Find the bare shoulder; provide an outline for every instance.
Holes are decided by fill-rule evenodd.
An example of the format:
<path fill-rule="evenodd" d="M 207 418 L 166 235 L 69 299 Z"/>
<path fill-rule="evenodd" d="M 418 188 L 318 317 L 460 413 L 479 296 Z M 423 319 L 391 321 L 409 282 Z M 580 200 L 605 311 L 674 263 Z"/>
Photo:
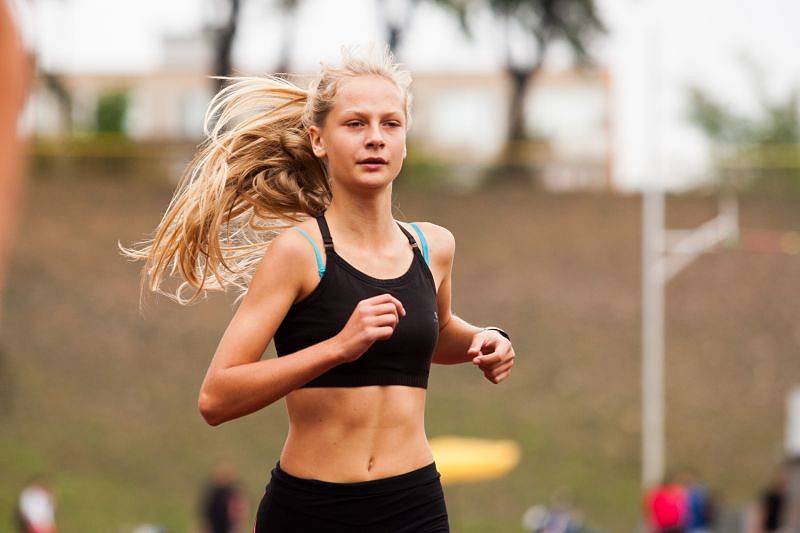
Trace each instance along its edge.
<path fill-rule="evenodd" d="M 289 289 L 295 300 L 303 291 L 306 280 L 304 274 L 306 269 L 302 267 L 309 263 L 309 254 L 313 255 L 310 245 L 303 234 L 290 228 L 283 231 L 272 239 L 255 270 L 248 292 L 256 291 L 256 298 L 259 291 L 270 292 L 275 284 L 280 284 Z M 301 227 L 314 238 L 314 234 L 304 222 L 294 227 Z"/>
<path fill-rule="evenodd" d="M 306 249 L 309 245 L 307 239 L 299 232 L 290 228 L 283 231 L 271 240 L 270 244 L 265 253 L 262 262 L 266 261 L 276 263 L 271 268 L 280 266 L 289 268 L 297 266 L 297 262 L 305 260 L 307 255 Z M 305 229 L 302 223 L 294 227 L 300 227 Z"/>
<path fill-rule="evenodd" d="M 455 237 L 449 229 L 443 226 L 430 222 L 418 222 L 419 227 L 425 234 L 429 241 L 429 252 L 432 261 L 441 266 L 445 271 L 449 270 L 454 258 L 455 248 Z"/>
<path fill-rule="evenodd" d="M 439 265 L 446 270 L 452 263 L 455 250 L 455 238 L 452 232 L 445 227 L 431 222 L 423 221 L 415 222 L 426 238 L 432 263 Z M 417 234 L 413 231 L 412 234 Z"/>

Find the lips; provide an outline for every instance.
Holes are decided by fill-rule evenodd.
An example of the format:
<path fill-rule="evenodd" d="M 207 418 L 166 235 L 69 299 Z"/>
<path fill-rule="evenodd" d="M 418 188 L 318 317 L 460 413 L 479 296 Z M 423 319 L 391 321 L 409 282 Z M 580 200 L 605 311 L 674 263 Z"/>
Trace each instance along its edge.
<path fill-rule="evenodd" d="M 372 165 L 377 164 L 386 164 L 387 162 L 383 158 L 375 157 L 369 157 L 371 158 L 366 158 L 358 162 L 358 164 L 368 164 Z"/>
<path fill-rule="evenodd" d="M 383 167 L 388 166 L 384 163 L 372 163 L 369 162 L 365 163 L 359 163 L 359 165 L 364 171 L 369 172 L 375 172 L 379 171 L 383 169 Z"/>

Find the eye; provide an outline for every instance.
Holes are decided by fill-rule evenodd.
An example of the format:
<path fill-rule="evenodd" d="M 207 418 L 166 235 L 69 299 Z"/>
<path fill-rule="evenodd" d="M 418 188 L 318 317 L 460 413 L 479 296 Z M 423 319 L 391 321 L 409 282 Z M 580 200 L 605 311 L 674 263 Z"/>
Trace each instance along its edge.
<path fill-rule="evenodd" d="M 361 122 L 357 121 L 352 121 L 345 124 L 348 126 L 356 126 L 361 125 Z"/>
<path fill-rule="evenodd" d="M 401 124 L 398 122 L 391 122 L 390 125 L 392 127 L 401 127 Z"/>

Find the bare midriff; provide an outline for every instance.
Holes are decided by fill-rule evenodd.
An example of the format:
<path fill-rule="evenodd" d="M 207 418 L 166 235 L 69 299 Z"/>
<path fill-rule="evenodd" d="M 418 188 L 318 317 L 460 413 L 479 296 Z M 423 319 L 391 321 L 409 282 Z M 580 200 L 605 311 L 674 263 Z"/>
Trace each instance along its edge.
<path fill-rule="evenodd" d="M 434 461 L 424 428 L 426 389 L 399 385 L 382 386 L 303 388 L 295 390 L 285 396 L 289 418 L 289 432 L 280 457 L 280 469 L 297 477 L 343 483 L 365 481 L 399 475 L 428 465 Z"/>

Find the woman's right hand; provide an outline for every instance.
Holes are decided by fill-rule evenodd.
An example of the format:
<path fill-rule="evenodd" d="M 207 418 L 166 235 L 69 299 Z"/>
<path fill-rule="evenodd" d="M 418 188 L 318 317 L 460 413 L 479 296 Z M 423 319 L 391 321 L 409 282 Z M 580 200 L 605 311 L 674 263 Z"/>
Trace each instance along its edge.
<path fill-rule="evenodd" d="M 356 360 L 367 351 L 375 341 L 388 339 L 392 335 L 401 315 L 405 316 L 406 312 L 401 302 L 391 294 L 385 293 L 359 301 L 344 327 L 335 337 L 340 345 L 344 362 L 351 362 Z"/>

